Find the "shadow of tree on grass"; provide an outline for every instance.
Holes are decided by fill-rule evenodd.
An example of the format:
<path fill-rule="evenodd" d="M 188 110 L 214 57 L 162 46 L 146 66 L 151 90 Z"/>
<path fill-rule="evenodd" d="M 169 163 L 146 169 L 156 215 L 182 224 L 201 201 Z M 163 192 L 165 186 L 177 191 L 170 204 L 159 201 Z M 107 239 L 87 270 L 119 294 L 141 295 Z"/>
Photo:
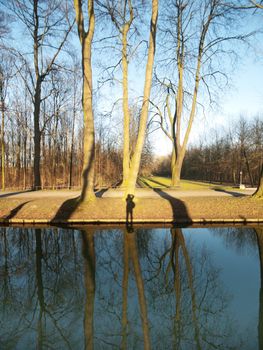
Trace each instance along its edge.
<path fill-rule="evenodd" d="M 183 201 L 180 200 L 172 196 L 160 189 L 153 189 L 159 196 L 165 199 L 170 203 L 172 210 L 173 214 L 172 223 L 175 224 L 181 224 L 185 225 L 192 224 L 192 220 Z"/>
<path fill-rule="evenodd" d="M 0 194 L 0 198 L 10 197 L 15 195 L 20 194 L 31 192 L 32 192 L 34 191 L 30 189 L 28 190 L 21 191 L 11 192 Z"/>
<path fill-rule="evenodd" d="M 31 201 L 27 201 L 27 202 L 22 203 L 13 209 L 12 209 L 8 215 L 3 217 L 5 220 L 9 220 L 15 217 L 18 212 L 28 203 Z"/>
<path fill-rule="evenodd" d="M 247 195 L 242 193 L 232 191 L 228 191 L 224 189 L 216 188 L 216 187 L 212 189 L 217 192 L 222 192 L 230 195 L 234 197 L 243 197 Z"/>

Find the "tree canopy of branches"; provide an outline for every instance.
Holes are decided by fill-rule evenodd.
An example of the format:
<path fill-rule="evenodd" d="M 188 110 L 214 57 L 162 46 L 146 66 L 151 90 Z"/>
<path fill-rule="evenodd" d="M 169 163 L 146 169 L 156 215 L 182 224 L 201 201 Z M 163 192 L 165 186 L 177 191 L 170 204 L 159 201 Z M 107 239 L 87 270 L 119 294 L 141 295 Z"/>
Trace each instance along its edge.
<path fill-rule="evenodd" d="M 238 10 L 234 8 L 232 3 L 223 1 L 203 1 L 195 0 L 190 2 L 181 0 L 171 0 L 165 3 L 165 10 L 161 23 L 162 45 L 160 66 L 166 65 L 168 67 L 166 75 L 157 66 L 156 79 L 157 86 L 163 90 L 163 111 L 159 104 L 152 102 L 157 118 L 156 122 L 171 141 L 173 148 L 171 161 L 172 181 L 172 186 L 179 186 L 182 166 L 193 123 L 199 106 L 201 106 L 198 96 L 206 91 L 211 103 L 213 83 L 220 85 L 219 81 L 222 77 L 226 78 L 226 74 L 221 67 L 220 60 L 225 57 L 234 53 L 229 42 L 241 41 L 250 36 L 251 33 L 247 34 L 241 33 L 239 29 L 235 32 L 234 22 L 238 20 Z M 169 122 L 166 123 L 166 116 Z"/>

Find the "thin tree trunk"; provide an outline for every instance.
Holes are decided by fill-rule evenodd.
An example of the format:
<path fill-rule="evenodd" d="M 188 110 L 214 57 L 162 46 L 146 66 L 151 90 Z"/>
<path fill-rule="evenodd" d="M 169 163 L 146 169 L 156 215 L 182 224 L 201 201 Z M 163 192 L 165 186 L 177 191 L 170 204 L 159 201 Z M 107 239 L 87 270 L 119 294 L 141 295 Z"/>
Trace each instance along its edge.
<path fill-rule="evenodd" d="M 122 38 L 122 60 L 123 82 L 123 113 L 124 117 L 123 134 L 123 177 L 122 186 L 125 187 L 127 186 L 129 173 L 130 163 L 130 151 L 129 147 L 130 147 L 129 143 L 130 143 L 129 139 L 130 127 L 130 117 L 128 99 L 128 70 L 127 47 L 127 33 L 129 29 L 129 26 L 124 26 Z"/>
<path fill-rule="evenodd" d="M 5 188 L 5 142 L 4 138 L 5 132 L 5 121 L 4 106 L 4 102 L 2 98 L 2 114 L 1 131 L 1 166 L 2 184 L 2 189 L 4 192 Z"/>
<path fill-rule="evenodd" d="M 34 29 L 33 35 L 34 41 L 34 66 L 36 81 L 34 96 L 34 182 L 33 189 L 38 191 L 41 187 L 40 164 L 41 144 L 40 121 L 40 116 L 41 94 L 41 89 L 42 79 L 40 75 L 39 68 L 39 39 L 38 35 L 39 25 L 38 2 L 38 0 L 34 0 L 33 5 Z"/>
<path fill-rule="evenodd" d="M 262 163 L 261 170 L 261 171 L 259 179 L 258 187 L 256 191 L 253 195 L 254 198 L 258 198 L 263 199 L 263 165 Z"/>
<path fill-rule="evenodd" d="M 252 176 L 249 164 L 248 158 L 246 153 L 245 148 L 243 148 L 243 152 L 246 162 L 247 170 L 249 175 L 251 187 L 255 186 L 254 185 Z"/>
<path fill-rule="evenodd" d="M 142 151 L 145 139 L 146 128 L 147 124 L 149 103 L 152 81 L 152 77 L 156 44 L 156 36 L 158 13 L 158 0 L 152 0 L 152 13 L 150 27 L 150 33 L 148 55 L 147 63 L 146 67 L 145 80 L 143 100 L 142 108 L 141 112 L 139 130 L 135 150 L 132 159 L 129 174 L 128 185 L 126 190 L 125 197 L 129 194 L 134 194 L 141 159 Z"/>
<path fill-rule="evenodd" d="M 41 92 L 41 84 L 40 79 L 37 79 L 36 88 L 34 98 L 34 190 L 38 190 L 41 189 L 40 165 L 41 143 L 41 139 L 40 124 L 39 126 L 40 120 L 40 114 Z"/>
<path fill-rule="evenodd" d="M 23 188 L 25 191 L 26 187 L 26 178 L 27 162 L 27 150 L 26 152 L 27 144 L 27 137 L 26 133 L 24 133 L 23 148 L 24 157 L 23 158 Z"/>
<path fill-rule="evenodd" d="M 73 163 L 74 145 L 74 141 L 75 123 L 76 112 L 75 109 L 75 91 L 74 93 L 74 108 L 73 113 L 72 130 L 71 138 L 70 155 L 69 173 L 69 189 L 73 188 L 72 187 L 73 179 Z"/>

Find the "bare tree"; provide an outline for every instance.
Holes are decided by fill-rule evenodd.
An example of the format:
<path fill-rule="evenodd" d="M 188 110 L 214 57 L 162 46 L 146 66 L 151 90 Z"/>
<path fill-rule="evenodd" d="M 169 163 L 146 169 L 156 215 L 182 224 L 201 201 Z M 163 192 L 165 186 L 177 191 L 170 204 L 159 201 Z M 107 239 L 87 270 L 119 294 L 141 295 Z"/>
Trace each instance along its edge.
<path fill-rule="evenodd" d="M 30 44 L 33 49 L 33 68 L 31 71 L 31 56 L 28 60 L 26 56 L 22 51 L 15 53 L 21 60 L 23 65 L 27 65 L 27 71 L 30 77 L 27 81 L 22 77 L 26 83 L 31 97 L 34 108 L 34 184 L 33 188 L 36 190 L 41 188 L 40 166 L 41 148 L 41 132 L 40 127 L 41 105 L 46 97 L 42 95 L 42 86 L 50 73 L 55 67 L 58 57 L 66 42 L 74 22 L 69 19 L 69 3 L 62 4 L 58 1 L 53 1 L 49 0 L 45 2 L 37 0 L 11 0 L 8 4 L 3 3 L 8 9 L 25 27 L 30 39 Z"/>
<path fill-rule="evenodd" d="M 139 127 L 136 145 L 135 148 L 134 153 L 131 160 L 129 173 L 128 182 L 126 189 L 125 196 L 129 194 L 134 194 L 135 190 L 135 187 L 139 170 L 142 152 L 144 144 L 147 125 L 149 104 L 152 82 L 152 75 L 153 71 L 154 59 L 156 48 L 156 37 L 158 14 L 158 0 L 152 0 L 152 10 L 150 26 L 150 34 L 147 60 L 145 76 L 143 97 L 141 110 Z"/>
<path fill-rule="evenodd" d="M 0 92 L 1 112 L 1 165 L 2 185 L 2 189 L 4 192 L 5 188 L 5 146 L 4 133 L 5 113 L 5 107 L 4 88 L 4 73 L 0 65 Z"/>
<path fill-rule="evenodd" d="M 159 126 L 171 141 L 173 149 L 171 163 L 172 179 L 171 186 L 179 186 L 182 166 L 193 123 L 196 115 L 198 104 L 198 97 L 201 88 L 207 92 L 210 102 L 212 101 L 211 92 L 213 84 L 219 84 L 218 79 L 227 77 L 220 67 L 220 58 L 235 52 L 228 45 L 228 41 L 243 40 L 251 34 L 243 35 L 233 29 L 233 22 L 237 17 L 238 10 L 233 8 L 232 4 L 228 2 L 215 0 L 203 1 L 198 0 L 189 2 L 182 0 L 172 0 L 167 2 L 166 13 L 163 20 L 161 30 L 163 34 L 163 43 L 162 60 L 169 68 L 169 76 L 161 79 L 156 75 L 159 88 L 161 86 L 164 92 L 164 112 L 157 104 L 152 103 L 155 108 Z M 186 120 L 184 133 L 183 135 L 184 119 Z M 173 80 L 173 71 L 175 71 L 175 77 Z M 166 116 L 169 121 L 166 126 Z M 226 32 L 222 31 L 223 26 Z"/>
<path fill-rule="evenodd" d="M 98 2 L 102 10 L 108 15 L 109 15 L 120 38 L 122 48 L 121 52 L 122 74 L 122 98 L 123 120 L 123 173 L 122 186 L 125 187 L 127 186 L 130 164 L 130 122 L 129 99 L 128 69 L 129 62 L 128 41 L 128 35 L 131 30 L 134 19 L 134 5 L 132 0 L 125 0 L 121 3 L 115 0 L 111 0 L 104 3 L 98 0 Z"/>
<path fill-rule="evenodd" d="M 257 190 L 253 196 L 256 198 L 263 198 L 263 165 L 262 163 L 261 172 L 259 178 L 259 180 Z M 263 5 L 261 0 L 260 3 L 253 0 L 251 0 L 252 4 L 256 6 L 257 8 L 262 9 L 263 9 Z"/>

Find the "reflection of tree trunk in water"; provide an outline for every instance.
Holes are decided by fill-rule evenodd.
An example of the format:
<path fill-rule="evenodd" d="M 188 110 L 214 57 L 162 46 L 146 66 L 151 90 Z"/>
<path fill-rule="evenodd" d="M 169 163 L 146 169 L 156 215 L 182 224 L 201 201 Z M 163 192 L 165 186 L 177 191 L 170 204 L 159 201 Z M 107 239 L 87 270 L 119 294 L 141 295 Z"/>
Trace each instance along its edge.
<path fill-rule="evenodd" d="M 143 281 L 139 260 L 137 247 L 136 240 L 136 234 L 134 233 L 124 233 L 128 236 L 127 237 L 129 248 L 129 254 L 131 258 L 133 265 L 136 282 L 137 286 L 139 303 L 140 307 L 140 311 L 142 323 L 144 342 L 144 349 L 150 349 L 150 342 L 149 327 L 147 315 L 147 308 L 145 295 L 144 290 L 144 286 Z"/>
<path fill-rule="evenodd" d="M 39 315 L 37 329 L 37 349 L 42 349 L 43 345 L 42 343 L 43 341 L 43 331 L 42 318 L 44 311 L 44 291 L 43 287 L 42 270 L 42 247 L 41 234 L 41 230 L 36 228 L 35 232 L 36 238 L 36 274 L 37 294 L 40 311 L 39 309 Z"/>
<path fill-rule="evenodd" d="M 6 307 L 4 306 L 8 305 L 8 299 L 9 301 L 11 291 L 9 287 L 9 270 L 8 257 L 9 253 L 8 250 L 8 245 L 6 228 L 3 228 L 4 242 L 4 282 L 3 280 L 4 301 L 3 306 Z"/>
<path fill-rule="evenodd" d="M 178 240 L 177 256 L 179 252 L 179 246 L 181 246 L 186 266 L 188 277 L 188 281 L 191 295 L 192 309 L 192 316 L 194 327 L 195 338 L 196 344 L 197 349 L 201 349 L 200 341 L 199 328 L 196 314 L 197 310 L 195 292 L 193 282 L 193 275 L 191 263 L 190 258 L 187 251 L 183 234 L 181 229 L 179 228 L 176 228 L 172 229 L 173 240 Z M 175 261 L 179 261 L 178 257 L 177 257 Z M 178 314 L 178 317 L 180 317 L 180 314 Z M 179 270 L 179 265 L 178 268 Z"/>
<path fill-rule="evenodd" d="M 122 292 L 122 336 L 121 349 L 123 350 L 127 348 L 127 331 L 128 319 L 127 315 L 128 299 L 128 286 L 129 264 L 129 254 L 128 237 L 129 233 L 125 232 L 124 231 L 123 240 L 124 238 L 123 257 L 124 271 L 123 271 Z"/>
<path fill-rule="evenodd" d="M 259 310 L 258 331 L 258 346 L 259 350 L 263 349 L 263 228 L 258 228 L 254 230 L 256 231 L 258 245 L 260 264 L 260 283 L 259 302 Z"/>
<path fill-rule="evenodd" d="M 174 275 L 174 285 L 176 300 L 176 311 L 175 315 L 174 334 L 175 346 L 174 346 L 176 349 L 180 347 L 181 324 L 180 322 L 181 318 L 181 283 L 180 274 L 179 255 L 179 251 L 180 243 L 177 236 L 176 232 L 178 229 L 173 228 L 171 229 L 172 241 L 172 250 L 170 256 L 171 258 Z M 175 264 L 174 262 L 175 259 Z"/>
<path fill-rule="evenodd" d="M 86 293 L 85 307 L 84 318 L 84 325 L 85 345 L 85 349 L 90 350 L 88 349 L 93 349 L 93 324 L 94 312 L 95 290 L 95 257 L 94 234 L 93 230 L 88 230 L 82 231 L 82 235 L 83 245 L 82 253 L 84 258 L 84 281 Z"/>

